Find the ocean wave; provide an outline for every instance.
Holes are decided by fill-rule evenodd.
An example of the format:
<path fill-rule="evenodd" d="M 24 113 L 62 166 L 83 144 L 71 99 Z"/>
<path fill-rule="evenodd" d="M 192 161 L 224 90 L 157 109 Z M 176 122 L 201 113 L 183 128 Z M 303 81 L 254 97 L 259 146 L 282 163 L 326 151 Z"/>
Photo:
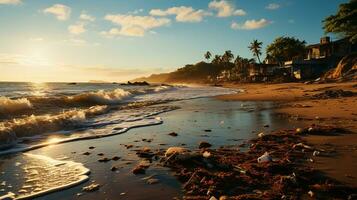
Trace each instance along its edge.
<path fill-rule="evenodd" d="M 84 103 L 91 104 L 108 105 L 117 104 L 128 98 L 133 95 L 131 93 L 122 89 L 114 89 L 116 90 L 108 91 L 100 90 L 96 92 L 89 92 L 76 95 L 72 96 L 66 97 L 65 101 L 71 103 Z"/>
<path fill-rule="evenodd" d="M 15 119 L 3 122 L 0 123 L 0 149 L 7 148 L 15 143 L 18 137 L 22 137 L 31 136 L 43 133 L 49 132 L 53 132 L 61 130 L 77 128 L 82 127 L 86 121 L 86 118 L 105 113 L 109 110 L 107 106 L 93 106 L 87 109 L 77 109 L 66 111 L 62 113 L 54 115 L 43 115 L 37 116 L 33 115 L 23 118 Z"/>
<path fill-rule="evenodd" d="M 26 98 L 15 99 L 11 99 L 7 97 L 4 97 L 0 96 L 0 115 L 3 114 L 15 113 L 20 112 L 24 110 L 28 110 L 33 108 L 33 106 L 30 101 Z"/>

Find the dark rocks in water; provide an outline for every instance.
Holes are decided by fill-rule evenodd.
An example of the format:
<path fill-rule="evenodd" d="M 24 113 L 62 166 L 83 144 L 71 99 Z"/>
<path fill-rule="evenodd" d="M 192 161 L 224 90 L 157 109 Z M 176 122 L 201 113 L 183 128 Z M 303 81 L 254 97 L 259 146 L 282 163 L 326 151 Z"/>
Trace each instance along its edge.
<path fill-rule="evenodd" d="M 81 154 L 83 155 L 90 155 L 92 153 L 88 152 L 84 152 L 84 153 Z"/>
<path fill-rule="evenodd" d="M 112 166 L 111 169 L 111 171 L 117 171 L 119 169 L 115 166 Z"/>
<path fill-rule="evenodd" d="M 151 151 L 148 147 L 144 147 L 143 149 L 137 151 L 136 153 L 138 157 L 145 158 L 152 158 L 155 154 L 151 152 Z"/>
<path fill-rule="evenodd" d="M 149 143 L 153 141 L 153 139 L 142 139 L 142 141 L 147 142 Z"/>
<path fill-rule="evenodd" d="M 100 162 L 108 162 L 112 159 L 110 159 L 106 157 L 102 158 L 97 160 Z"/>
<path fill-rule="evenodd" d="M 100 186 L 99 184 L 94 183 L 92 184 L 82 188 L 82 190 L 87 192 L 91 192 L 99 190 Z"/>
<path fill-rule="evenodd" d="M 132 171 L 132 173 L 136 175 L 139 174 L 145 174 L 146 172 L 146 168 L 148 167 L 141 165 L 137 165 Z"/>
<path fill-rule="evenodd" d="M 95 147 L 94 146 L 90 146 L 89 149 L 95 149 Z"/>
<path fill-rule="evenodd" d="M 208 132 L 212 132 L 212 130 L 210 129 L 206 129 L 203 131 Z"/>
<path fill-rule="evenodd" d="M 96 155 L 100 156 L 104 156 L 104 153 L 99 153 Z"/>
<path fill-rule="evenodd" d="M 133 82 L 133 83 L 129 81 L 125 84 L 125 83 L 120 84 L 122 85 L 126 85 L 137 86 L 149 86 L 150 84 L 149 83 L 145 81 L 139 82 Z"/>
<path fill-rule="evenodd" d="M 127 145 L 123 145 L 128 149 L 129 149 L 133 147 L 133 145 L 129 144 Z"/>
<path fill-rule="evenodd" d="M 78 83 L 74 82 L 70 82 L 72 83 L 68 83 L 67 85 L 76 85 Z"/>
<path fill-rule="evenodd" d="M 202 148 L 208 148 L 212 146 L 211 144 L 205 141 L 201 141 L 199 144 L 199 148 L 201 149 Z"/>
<path fill-rule="evenodd" d="M 172 132 L 168 134 L 168 135 L 175 137 L 179 135 L 175 132 Z"/>
<path fill-rule="evenodd" d="M 114 161 L 116 161 L 120 159 L 120 157 L 116 156 L 115 156 L 111 159 Z"/>
<path fill-rule="evenodd" d="M 269 124 L 265 124 L 264 127 L 267 128 L 271 126 Z"/>

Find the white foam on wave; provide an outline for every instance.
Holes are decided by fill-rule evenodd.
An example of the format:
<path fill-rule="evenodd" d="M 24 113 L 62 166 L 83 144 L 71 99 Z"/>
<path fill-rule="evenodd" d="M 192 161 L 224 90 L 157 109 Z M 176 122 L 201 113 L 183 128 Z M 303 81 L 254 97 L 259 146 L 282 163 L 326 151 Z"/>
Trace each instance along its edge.
<path fill-rule="evenodd" d="M 27 110 L 32 109 L 33 106 L 29 100 L 25 98 L 13 99 L 11 99 L 7 97 L 0 96 L 0 114 L 6 114 L 18 112 L 23 110 Z"/>
<path fill-rule="evenodd" d="M 134 101 L 165 101 L 186 100 L 199 98 L 210 97 L 221 95 L 231 94 L 235 93 L 240 92 L 240 90 L 227 88 L 218 87 L 198 86 L 189 86 L 191 87 L 183 86 L 175 86 L 174 89 L 170 89 L 170 87 L 166 88 L 163 88 L 163 91 L 158 94 L 154 93 L 149 93 L 133 97 Z"/>
<path fill-rule="evenodd" d="M 10 120 L 11 121 L 0 122 L 0 149 L 6 148 L 10 145 L 13 145 L 17 138 L 20 137 L 31 136 L 42 133 L 57 131 L 67 128 L 75 128 L 81 126 L 86 120 L 89 117 L 105 113 L 107 112 L 108 108 L 107 106 L 93 106 L 87 109 L 76 109 L 63 112 L 59 114 L 51 115 L 42 115 L 38 116 L 32 115 L 28 117 Z"/>
<path fill-rule="evenodd" d="M 27 153 L 22 155 L 26 156 L 25 157 L 25 163 L 20 165 L 24 173 L 23 183 L 18 191 L 12 191 L 13 195 L 16 199 L 30 199 L 50 193 L 61 190 L 69 188 L 82 183 L 89 179 L 88 175 L 91 171 L 83 165 L 83 164 L 71 161 L 62 161 L 56 160 L 46 156 Z"/>
<path fill-rule="evenodd" d="M 71 102 L 90 103 L 106 105 L 117 104 L 121 102 L 123 100 L 129 98 L 132 94 L 129 92 L 122 89 L 114 89 L 116 90 L 108 91 L 101 90 L 94 92 L 88 92 L 72 96 L 66 98 L 66 101 Z"/>
<path fill-rule="evenodd" d="M 77 134 L 71 135 L 67 137 L 61 138 L 57 138 L 54 140 L 51 139 L 41 143 L 32 145 L 26 144 L 17 144 L 11 148 L 0 151 L 0 155 L 11 154 L 21 152 L 25 152 L 36 149 L 51 145 L 59 144 L 76 141 L 82 140 L 95 139 L 121 134 L 126 132 L 130 130 L 130 129 L 149 126 L 158 125 L 163 123 L 162 118 L 154 118 L 153 116 L 176 109 L 176 107 L 164 107 L 166 108 L 156 110 L 149 112 L 145 113 L 141 113 L 141 115 L 136 117 L 119 118 L 115 117 L 115 113 L 113 114 L 113 118 L 108 118 L 104 121 L 99 121 L 91 125 L 100 127 L 103 126 L 103 128 L 99 128 L 90 130 L 86 130 Z M 30 136 L 27 140 L 31 140 Z M 44 134 L 43 137 L 47 137 Z M 36 136 L 33 137 L 35 140 Z"/>

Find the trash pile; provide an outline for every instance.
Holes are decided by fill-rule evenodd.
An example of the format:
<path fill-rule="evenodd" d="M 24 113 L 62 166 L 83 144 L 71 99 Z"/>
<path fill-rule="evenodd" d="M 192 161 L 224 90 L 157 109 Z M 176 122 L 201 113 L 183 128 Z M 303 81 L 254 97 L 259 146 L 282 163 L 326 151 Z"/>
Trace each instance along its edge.
<path fill-rule="evenodd" d="M 317 199 L 329 199 L 338 198 L 344 199 L 355 198 L 356 188 L 351 188 L 341 184 L 334 180 L 328 178 L 307 164 L 314 161 L 315 156 L 320 156 L 324 150 L 314 148 L 306 143 L 300 135 L 309 134 L 309 132 L 317 135 L 319 130 L 323 130 L 324 134 L 330 131 L 337 131 L 332 127 L 322 127 L 314 126 L 305 129 L 277 131 L 271 134 L 262 134 L 257 138 L 236 147 L 223 147 L 216 149 L 210 149 L 210 145 L 201 142 L 197 151 L 190 151 L 181 147 L 170 147 L 162 159 L 162 163 L 174 171 L 176 177 L 183 183 L 184 195 L 184 199 L 306 199 L 310 198 Z M 247 149 L 244 151 L 239 149 Z"/>

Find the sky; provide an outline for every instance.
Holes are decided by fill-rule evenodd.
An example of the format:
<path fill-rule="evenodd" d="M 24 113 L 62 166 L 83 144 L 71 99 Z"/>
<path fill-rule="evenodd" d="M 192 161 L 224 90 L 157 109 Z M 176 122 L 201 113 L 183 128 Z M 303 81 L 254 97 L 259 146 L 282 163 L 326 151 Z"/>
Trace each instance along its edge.
<path fill-rule="evenodd" d="M 0 0 L 0 81 L 65 82 L 97 80 L 121 82 L 155 73 L 160 73 L 172 71 L 187 64 L 202 61 L 204 52 L 209 51 L 213 54 L 222 54 L 226 50 L 230 50 L 236 55 L 251 58 L 252 54 L 247 47 L 254 38 L 263 42 L 263 51 L 278 36 L 294 36 L 309 43 L 318 43 L 320 37 L 324 35 L 322 27 L 322 21 L 326 16 L 336 13 L 339 4 L 347 2 L 346 0 L 211 0 L 181 0 L 177 1 L 169 0 Z M 337 38 L 332 35 L 332 40 Z"/>

